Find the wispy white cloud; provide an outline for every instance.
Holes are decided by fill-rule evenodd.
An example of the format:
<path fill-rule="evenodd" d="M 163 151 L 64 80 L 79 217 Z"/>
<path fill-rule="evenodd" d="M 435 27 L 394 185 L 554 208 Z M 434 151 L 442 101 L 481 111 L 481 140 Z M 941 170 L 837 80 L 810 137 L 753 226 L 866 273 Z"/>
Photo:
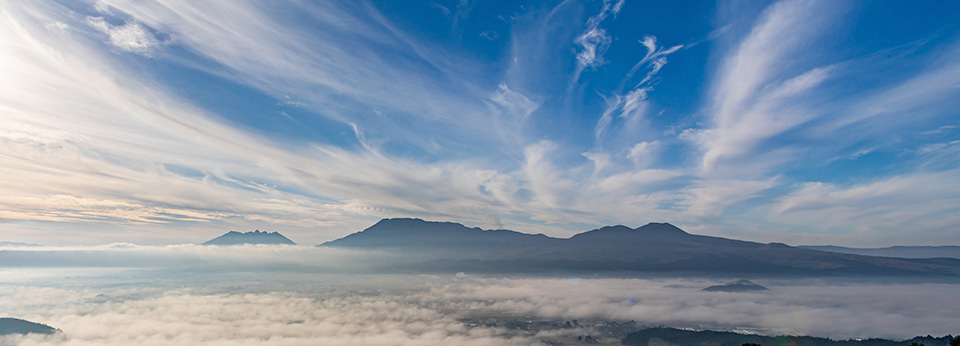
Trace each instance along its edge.
<path fill-rule="evenodd" d="M 676 45 L 668 48 L 664 47 L 658 47 L 656 41 L 656 37 L 648 35 L 639 42 L 646 48 L 647 52 L 643 58 L 633 66 L 626 76 L 623 83 L 627 83 L 641 67 L 648 65 L 649 69 L 644 78 L 637 82 L 635 87 L 639 87 L 648 83 L 667 63 L 667 56 L 674 53 L 684 47 L 684 45 Z"/>
<path fill-rule="evenodd" d="M 158 47 L 160 43 L 154 35 L 136 22 L 131 22 L 120 25 L 113 25 L 105 21 L 103 17 L 87 17 L 86 21 L 88 25 L 109 36 L 110 42 L 112 45 L 124 51 L 150 56 Z"/>
<path fill-rule="evenodd" d="M 455 7 L 455 10 L 452 16 L 452 27 L 454 31 L 459 30 L 460 24 L 466 17 L 468 17 L 471 11 L 477 4 L 477 0 L 458 0 Z"/>
<path fill-rule="evenodd" d="M 790 102 L 796 97 L 807 94 L 815 87 L 830 77 L 830 69 L 822 67 L 805 70 L 798 74 L 792 72 L 798 67 L 787 64 L 792 56 L 799 55 L 804 47 L 823 33 L 830 25 L 829 19 L 839 11 L 822 2 L 788 1 L 779 2 L 764 10 L 757 23 L 746 37 L 725 58 L 713 91 L 709 128 L 695 133 L 692 137 L 701 146 L 704 153 L 701 165 L 704 171 L 711 172 L 725 160 L 735 160 L 751 156 L 754 149 L 765 140 L 791 129 L 812 119 L 817 115 L 814 108 L 802 102 Z"/>
<path fill-rule="evenodd" d="M 737 202 L 743 201 L 756 196 L 762 191 L 775 186 L 776 179 L 756 180 L 725 179 L 727 180 L 703 180 L 683 189 L 688 196 L 678 203 L 685 207 L 687 212 L 701 216 L 718 216 L 729 206 Z"/>
<path fill-rule="evenodd" d="M 492 174 L 455 163 L 438 167 L 390 160 L 373 153 L 353 153 L 340 148 L 320 146 L 293 151 L 215 120 L 215 116 L 172 97 L 159 87 L 91 44 L 97 37 L 84 37 L 81 32 L 51 32 L 43 27 L 48 23 L 78 21 L 55 4 L 44 4 L 41 11 L 10 12 L 18 8 L 5 9 L 2 49 L 8 61 L 0 69 L 5 83 L 0 83 L 4 113 L 2 138 L 2 177 L 18 184 L 3 184 L 4 219 L 138 224 L 188 222 L 210 223 L 212 227 L 254 227 L 258 224 L 278 224 L 302 231 L 314 227 L 348 226 L 335 232 L 343 234 L 367 225 L 363 218 L 346 223 L 345 215 L 403 215 L 409 213 L 461 214 L 489 202 L 475 189 Z M 459 192 L 438 187 L 450 183 L 458 185 Z M 451 195 L 461 197 L 457 203 L 444 202 Z M 434 188 L 416 188 L 421 183 Z"/>
<path fill-rule="evenodd" d="M 775 219 L 792 224 L 807 224 L 811 220 L 817 220 L 823 226 L 820 230 L 812 232 L 808 241 L 816 241 L 823 236 L 816 233 L 837 230 L 868 238 L 881 244 L 889 242 L 910 243 L 915 234 L 913 230 L 923 229 L 927 236 L 949 241 L 957 236 L 956 226 L 960 212 L 960 184 L 958 171 L 954 169 L 940 172 L 919 172 L 878 179 L 860 184 L 842 185 L 818 182 L 802 183 L 797 190 L 781 198 L 776 207 Z"/>
<path fill-rule="evenodd" d="M 786 162 L 772 152 L 791 153 L 798 159 L 822 162 L 824 149 L 836 157 L 856 156 L 866 142 L 876 149 L 901 135 L 898 130 L 933 124 L 940 125 L 952 106 L 951 97 L 956 95 L 957 47 L 955 42 L 934 50 L 927 59 L 931 63 L 903 80 L 883 83 L 862 91 L 835 89 L 836 80 L 853 74 L 852 64 L 875 63 L 856 60 L 840 61 L 826 64 L 811 57 L 821 56 L 817 51 L 824 48 L 824 34 L 837 24 L 823 21 L 846 11 L 843 6 L 836 3 L 781 1 L 764 10 L 756 24 L 742 40 L 726 53 L 715 79 L 706 118 L 706 126 L 689 130 L 682 136 L 700 146 L 702 174 L 731 176 L 747 174 L 763 175 L 782 168 Z M 830 142 L 828 149 L 821 145 Z M 779 139 L 789 135 L 788 141 Z"/>
<path fill-rule="evenodd" d="M 923 131 L 918 133 L 918 135 L 924 135 L 922 136 L 941 134 L 949 132 L 958 127 L 954 125 L 945 125 L 937 128 L 938 129 Z"/>
<path fill-rule="evenodd" d="M 956 98 L 960 84 L 960 42 L 955 42 L 938 52 L 936 59 L 930 63 L 928 67 L 913 76 L 890 87 L 877 89 L 869 95 L 851 104 L 849 109 L 843 110 L 849 115 L 829 122 L 816 130 L 826 132 L 848 131 L 854 129 L 870 133 L 882 132 L 909 124 L 920 123 L 928 119 L 950 115 L 957 104 Z"/>
<path fill-rule="evenodd" d="M 581 50 L 576 57 L 579 65 L 583 68 L 594 68 L 606 63 L 602 56 L 605 52 L 612 40 L 603 29 L 594 27 L 589 29 L 577 38 L 575 42 L 581 46 Z"/>
<path fill-rule="evenodd" d="M 71 23 L 71 18 L 54 7 L 47 17 L 16 16 L 6 22 L 4 53 L 12 58 L 4 66 L 3 101 L 4 109 L 2 177 L 20 183 L 3 185 L 3 218 L 9 220 L 116 224 L 149 233 L 180 225 L 199 232 L 192 236 L 169 231 L 158 233 L 199 241 L 230 228 L 282 227 L 307 243 L 318 242 L 362 229 L 376 217 L 412 215 L 486 224 L 490 215 L 529 215 L 536 220 L 571 222 L 598 221 L 618 215 L 634 215 L 639 202 L 653 214 L 654 199 L 647 196 L 633 197 L 626 193 L 678 174 L 659 170 L 602 177 L 587 184 L 576 181 L 577 173 L 556 165 L 548 142 L 526 147 L 524 168 L 518 172 L 494 170 L 470 161 L 423 164 L 385 156 L 369 138 L 365 128 L 356 123 L 354 135 L 368 148 L 363 153 L 320 144 L 293 150 L 218 121 L 216 116 L 176 98 L 90 43 L 98 39 L 75 32 L 54 32 L 34 30 L 52 21 Z M 521 123 L 539 106 L 536 100 L 504 85 L 486 97 L 505 128 Z M 97 242 L 116 233 L 79 238 L 61 234 L 58 238 Z M 545 230 L 538 226 L 506 225 L 513 228 L 539 232 Z M 605 211 L 586 220 L 574 215 L 601 210 Z M 612 189 L 617 191 L 606 196 L 595 193 Z M 613 203 L 621 207 L 607 209 Z"/>
<path fill-rule="evenodd" d="M 610 0 L 604 0 L 601 10 L 595 15 L 587 19 L 585 30 L 573 41 L 579 46 L 579 50 L 576 56 L 577 64 L 577 71 L 574 75 L 573 81 L 578 80 L 581 72 L 586 68 L 595 68 L 606 63 L 603 55 L 612 43 L 612 39 L 600 25 L 610 16 L 615 16 L 620 12 L 625 0 L 617 0 L 615 3 Z"/>
<path fill-rule="evenodd" d="M 637 128 L 640 121 L 647 113 L 650 107 L 648 99 L 649 93 L 653 91 L 654 77 L 667 63 L 667 56 L 681 49 L 684 45 L 678 45 L 668 48 L 656 46 L 656 37 L 647 35 L 640 43 L 648 50 L 645 56 L 638 61 L 625 76 L 616 93 L 606 99 L 606 107 L 594 129 L 595 143 L 599 150 L 603 143 L 608 140 L 606 136 L 616 125 L 616 118 L 624 119 L 623 124 L 619 124 L 625 136 L 635 137 Z M 634 75 L 644 66 L 647 70 L 645 76 L 624 94 L 620 94 L 626 85 L 632 82 Z"/>
<path fill-rule="evenodd" d="M 636 144 L 632 147 L 630 149 L 627 157 L 633 161 L 637 167 L 643 167 L 650 166 L 656 159 L 656 154 L 662 144 L 658 141 L 653 141 L 651 142 L 645 141 Z"/>
<path fill-rule="evenodd" d="M 486 86 L 477 82 L 480 75 L 466 57 L 451 56 L 452 52 L 433 47 L 404 33 L 369 4 L 357 7 L 337 2 L 288 5 L 312 19 L 307 27 L 292 24 L 288 19 L 260 4 L 245 2 L 199 3 L 187 1 L 157 2 L 138 2 L 103 0 L 102 4 L 118 15 L 123 15 L 176 37 L 178 44 L 217 64 L 201 64 L 184 57 L 182 63 L 249 85 L 277 98 L 294 97 L 317 116 L 327 117 L 348 126 L 353 123 L 366 131 L 368 138 L 391 138 L 383 145 L 400 147 L 413 146 L 444 158 L 473 150 L 463 140 L 510 152 L 511 148 L 498 145 L 489 131 L 494 121 L 482 100 L 497 84 Z M 374 116 L 373 110 L 389 113 L 391 117 L 383 118 Z M 495 155 L 500 151 L 484 151 L 475 153 Z M 416 129 L 433 129 L 425 132 Z"/>
<path fill-rule="evenodd" d="M 159 244 L 164 238 L 199 241 L 228 229 L 276 227 L 311 244 L 362 229 L 379 217 L 416 216 L 565 236 L 593 224 L 669 221 L 702 229 L 704 221 L 724 215 L 731 205 L 762 204 L 750 213 L 729 217 L 741 225 L 781 222 L 817 230 L 816 218 L 781 220 L 801 209 L 777 212 L 775 194 L 810 189 L 794 175 L 783 174 L 783 167 L 810 163 L 796 159 L 825 155 L 810 146 L 828 147 L 832 157 L 849 157 L 866 147 L 884 149 L 874 143 L 851 144 L 855 137 L 880 141 L 906 120 L 923 119 L 910 133 L 951 130 L 943 122 L 956 89 L 956 46 L 931 50 L 929 67 L 859 94 L 831 97 L 825 89 L 851 71 L 843 63 L 810 59 L 842 10 L 827 2 L 780 1 L 768 7 L 740 42 L 715 54 L 721 58 L 702 112 L 681 120 L 693 127 L 677 138 L 653 125 L 660 76 L 688 45 L 661 45 L 653 35 L 632 43 L 646 50 L 626 75 L 612 77 L 613 85 L 587 92 L 599 102 L 592 107 L 564 107 L 583 95 L 555 95 L 570 79 L 572 61 L 580 72 L 605 64 L 604 51 L 613 38 L 602 28 L 621 11 L 624 1 L 606 1 L 584 26 L 573 5 L 567 1 L 544 13 L 536 9 L 510 17 L 509 57 L 500 70 L 406 32 L 368 2 L 359 6 L 338 2 L 284 4 L 280 9 L 256 2 L 219 2 L 102 0 L 77 13 L 55 3 L 30 2 L 3 5 L 0 14 L 0 170 L 0 206 L 6 235 L 17 234 L 21 241 L 41 242 L 38 225 L 85 225 L 89 240 L 57 227 L 42 236 L 100 243 L 125 228 Z M 144 69 L 155 62 L 208 74 L 275 97 L 267 104 L 297 107 L 279 113 L 299 127 L 317 117 L 328 118 L 347 144 L 309 138 L 268 138 L 230 121 L 232 115 L 198 107 Z M 956 152 L 952 138 L 937 138 L 940 143 L 921 143 L 908 150 L 914 164 L 935 171 L 928 163 Z M 600 115 L 593 127 L 582 123 L 584 111 Z M 579 127 L 563 133 L 549 133 L 558 126 Z M 730 24 L 717 29 L 734 39 Z"/>
<path fill-rule="evenodd" d="M 499 135 L 503 142 L 516 146 L 521 146 L 526 144 L 524 135 L 525 133 L 524 129 L 527 119 L 541 106 L 541 101 L 536 98 L 515 90 L 511 90 L 505 83 L 501 83 L 493 94 L 489 96 L 489 102 L 491 110 L 494 115 L 494 125 Z"/>
<path fill-rule="evenodd" d="M 561 177 L 562 171 L 555 166 L 549 155 L 558 147 L 555 143 L 547 141 L 542 142 L 529 146 L 525 148 L 525 165 L 524 170 L 532 191 L 539 201 L 550 207 L 561 207 L 571 202 L 571 194 L 576 185 L 572 179 Z"/>

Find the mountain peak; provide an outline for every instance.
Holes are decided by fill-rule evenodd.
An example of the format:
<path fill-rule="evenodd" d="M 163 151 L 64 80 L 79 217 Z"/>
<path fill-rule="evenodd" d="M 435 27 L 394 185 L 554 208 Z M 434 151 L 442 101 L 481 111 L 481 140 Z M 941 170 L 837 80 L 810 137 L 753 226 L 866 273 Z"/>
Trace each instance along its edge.
<path fill-rule="evenodd" d="M 632 232 L 635 230 L 627 226 L 621 225 L 616 225 L 612 226 L 604 226 L 584 233 L 594 232 L 601 233 L 617 233 Z"/>
<path fill-rule="evenodd" d="M 667 236 L 690 235 L 679 228 L 668 223 L 649 223 L 645 225 L 634 229 L 623 225 L 607 226 L 578 234 L 570 238 L 580 240 L 598 238 L 611 238 L 624 239 L 640 237 L 654 237 L 659 238 Z"/>
<path fill-rule="evenodd" d="M 384 218 L 379 221 L 374 225 L 380 224 L 403 223 L 444 223 L 437 221 L 426 221 L 420 218 Z M 446 222 L 449 223 L 451 222 Z"/>
<path fill-rule="evenodd" d="M 658 223 L 652 222 L 643 226 L 636 228 L 636 230 L 648 232 L 653 232 L 665 234 L 688 234 L 688 233 L 677 227 L 669 223 Z"/>
<path fill-rule="evenodd" d="M 451 222 L 427 221 L 417 218 L 391 218 L 381 220 L 372 226 L 361 231 L 342 238 L 324 243 L 319 246 L 346 247 L 432 247 L 446 249 L 460 249 L 476 247 L 480 245 L 513 247 L 544 239 L 554 239 L 541 234 L 533 235 L 507 230 L 486 230 L 476 227 L 471 228 L 459 223 Z"/>
<path fill-rule="evenodd" d="M 726 292 L 739 292 L 758 291 L 769 290 L 765 287 L 757 284 L 751 281 L 744 279 L 740 279 L 724 284 L 711 286 L 703 289 L 703 291 Z"/>
<path fill-rule="evenodd" d="M 687 233 L 668 223 L 652 223 L 636 228 L 621 225 L 598 228 L 566 239 L 501 230 L 488 230 L 467 227 L 459 223 L 426 221 L 421 219 L 400 218 L 381 220 L 369 228 L 320 245 L 329 247 L 367 249 L 400 254 L 412 270 L 435 270 L 509 272 L 588 271 L 620 271 L 742 273 L 775 273 L 779 275 L 839 274 L 876 275 L 960 275 L 960 262 L 933 260 L 912 260 L 839 254 L 801 249 L 775 243 L 767 244 Z M 731 282 L 708 290 L 763 290 L 759 285 L 748 282 Z M 390 268 L 404 265 L 391 262 Z"/>
<path fill-rule="evenodd" d="M 296 245 L 295 243 L 278 232 L 266 232 L 258 230 L 250 232 L 244 232 L 230 231 L 218 237 L 204 243 L 201 245 L 231 245 L 254 244 L 275 244 Z"/>
<path fill-rule="evenodd" d="M 413 233 L 422 234 L 430 234 L 462 231 L 471 229 L 459 223 L 450 222 L 428 221 L 417 218 L 385 218 L 360 232 L 365 234 L 380 233 L 388 233 L 396 235 Z"/>

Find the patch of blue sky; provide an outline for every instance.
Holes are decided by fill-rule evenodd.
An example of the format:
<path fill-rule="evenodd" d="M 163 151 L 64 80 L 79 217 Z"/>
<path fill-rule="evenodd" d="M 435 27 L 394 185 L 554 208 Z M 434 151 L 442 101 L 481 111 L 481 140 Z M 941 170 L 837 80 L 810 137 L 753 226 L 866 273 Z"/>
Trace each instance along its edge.
<path fill-rule="evenodd" d="M 150 73 L 165 84 L 171 92 L 210 112 L 234 126 L 263 135 L 282 144 L 294 146 L 302 146 L 306 143 L 316 143 L 346 147 L 358 147 L 354 133 L 350 126 L 324 115 L 321 109 L 296 96 L 284 95 L 278 96 L 270 95 L 259 89 L 176 62 L 157 61 L 149 65 Z M 187 59 L 200 59 L 191 56 Z M 229 70 L 222 73 L 229 74 Z"/>

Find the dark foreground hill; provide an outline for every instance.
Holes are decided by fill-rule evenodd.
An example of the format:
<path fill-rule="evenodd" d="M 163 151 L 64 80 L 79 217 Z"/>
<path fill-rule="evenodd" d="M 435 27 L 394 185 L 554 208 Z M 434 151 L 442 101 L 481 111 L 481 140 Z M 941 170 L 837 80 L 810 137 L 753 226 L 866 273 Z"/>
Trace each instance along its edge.
<path fill-rule="evenodd" d="M 827 245 L 825 246 L 798 246 L 802 248 L 832 252 L 855 254 L 873 256 L 909 258 L 951 258 L 960 259 L 960 246 L 897 246 L 881 248 L 853 248 Z"/>
<path fill-rule="evenodd" d="M 257 244 L 275 244 L 296 245 L 294 242 L 277 232 L 263 232 L 256 230 L 257 231 L 240 233 L 242 232 L 231 231 L 204 243 L 201 245 L 219 245 L 223 246 L 228 245 Z"/>
<path fill-rule="evenodd" d="M 55 334 L 58 330 L 52 327 L 42 324 L 14 318 L 0 318 L 0 335 L 15 334 Z"/>
<path fill-rule="evenodd" d="M 672 328 L 650 328 L 628 334 L 622 341 L 625 346 L 638 346 L 659 345 L 666 346 L 679 345 L 716 346 L 740 346 L 746 343 L 753 343 L 763 345 L 820 346 L 907 346 L 915 342 L 928 346 L 948 346 L 952 336 L 936 337 L 929 336 L 923 337 L 916 337 L 908 340 L 898 341 L 878 339 L 844 340 L 834 340 L 825 338 L 805 336 L 770 336 L 752 335 L 729 332 L 684 330 Z"/>
<path fill-rule="evenodd" d="M 566 239 L 501 230 L 483 230 L 449 222 L 431 222 L 418 219 L 384 219 L 367 229 L 321 245 L 327 247 L 375 250 L 396 254 L 398 259 L 390 270 L 458 272 L 462 271 L 499 273 L 542 273 L 575 272 L 606 273 L 625 272 L 701 273 L 724 275 L 746 274 L 803 275 L 847 275 L 908 276 L 913 275 L 960 276 L 960 260 L 946 259 L 909 259 L 876 257 L 803 249 L 775 243 L 769 244 L 690 234 L 668 223 L 651 223 L 637 228 L 610 226 L 581 233 Z"/>

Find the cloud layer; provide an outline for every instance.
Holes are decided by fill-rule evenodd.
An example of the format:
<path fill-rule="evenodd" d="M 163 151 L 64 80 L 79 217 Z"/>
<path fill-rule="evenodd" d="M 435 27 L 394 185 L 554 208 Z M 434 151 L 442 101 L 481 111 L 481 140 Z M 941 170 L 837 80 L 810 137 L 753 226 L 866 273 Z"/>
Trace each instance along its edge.
<path fill-rule="evenodd" d="M 504 337 L 502 330 L 479 328 L 470 329 L 448 316 L 441 315 L 438 311 L 382 297 L 367 297 L 319 299 L 284 293 L 246 294 L 192 294 L 188 292 L 168 292 L 157 297 L 117 302 L 108 302 L 79 307 L 68 304 L 46 312 L 59 315 L 44 318 L 49 324 L 58 326 L 67 335 L 48 337 L 7 337 L 0 340 L 3 345 L 85 345 L 128 345 L 132 343 L 147 345 L 187 344 L 192 345 L 399 345 L 530 345 L 534 341 Z M 48 298 L 68 300 L 77 296 L 76 292 L 62 291 L 47 291 Z M 11 292 L 18 297 L 26 295 L 20 292 Z"/>
<path fill-rule="evenodd" d="M 474 301 L 468 308 L 512 312 L 557 318 L 593 318 L 636 321 L 643 324 L 691 327 L 701 329 L 743 329 L 768 334 L 782 333 L 825 336 L 836 338 L 857 338 L 868 337 L 907 338 L 918 335 L 955 333 L 957 318 L 950 313 L 953 307 L 941 303 L 957 299 L 956 284 L 868 283 L 855 283 L 842 280 L 809 280 L 805 282 L 786 280 L 756 280 L 772 289 L 761 293 L 738 293 L 704 292 L 699 289 L 724 281 L 713 279 L 654 279 L 595 279 L 570 278 L 566 279 L 483 279 L 467 284 L 453 284 L 432 290 L 431 294 L 453 300 Z"/>
<path fill-rule="evenodd" d="M 207 273 L 206 277 L 182 276 L 167 277 L 170 285 L 133 284 L 117 272 L 71 277 L 69 286 L 51 287 L 35 276 L 25 283 L 0 285 L 0 308 L 9 315 L 49 324 L 65 331 L 54 337 L 11 336 L 0 339 L 0 344 L 37 345 L 79 345 L 170 344 L 215 345 L 236 344 L 261 345 L 304 345 L 320 343 L 334 345 L 532 345 L 558 331 L 537 333 L 511 331 L 496 327 L 469 327 L 457 320 L 466 317 L 536 318 L 627 321 L 632 320 L 644 325 L 663 325 L 703 329 L 744 330 L 768 334 L 784 333 L 816 335 L 838 338 L 863 337 L 907 338 L 918 335 L 955 333 L 957 319 L 949 302 L 959 299 L 955 283 L 876 283 L 805 280 L 756 280 L 772 289 L 761 293 L 702 292 L 702 288 L 722 281 L 715 279 L 659 279 L 511 278 L 388 276 L 345 277 L 298 274 L 300 284 L 292 285 L 274 274 L 264 272 L 247 274 Z M 53 272 L 48 279 L 60 276 Z"/>
<path fill-rule="evenodd" d="M 53 247 L 0 247 L 0 257 L 5 268 L 49 267 L 54 268 L 69 267 L 118 268 L 154 268 L 163 269 L 188 268 L 192 270 L 260 268 L 283 268 L 290 270 L 356 269 L 369 261 L 378 261 L 384 258 L 376 254 L 362 251 L 347 251 L 309 246 L 246 245 L 222 247 L 188 244 L 160 246 L 144 246 L 126 243 L 115 243 L 99 246 Z"/>

